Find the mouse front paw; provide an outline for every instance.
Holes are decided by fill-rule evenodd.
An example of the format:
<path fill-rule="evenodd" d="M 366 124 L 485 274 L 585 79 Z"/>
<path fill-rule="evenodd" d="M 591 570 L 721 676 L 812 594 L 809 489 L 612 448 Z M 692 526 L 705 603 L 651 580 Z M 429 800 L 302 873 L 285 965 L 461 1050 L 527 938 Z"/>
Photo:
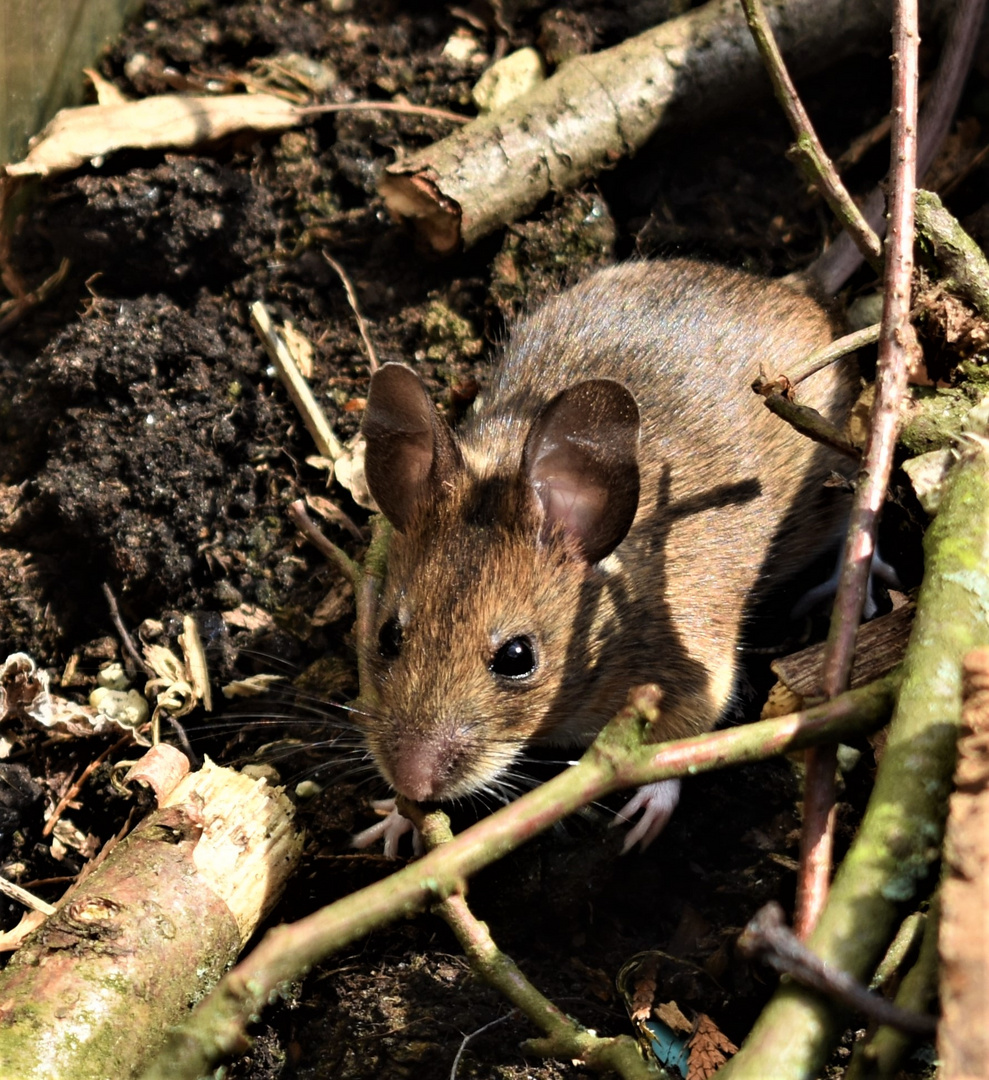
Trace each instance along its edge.
<path fill-rule="evenodd" d="M 351 847 L 358 849 L 365 849 L 377 844 L 378 840 L 383 840 L 383 854 L 389 858 L 397 858 L 399 843 L 402 836 L 409 832 L 413 832 L 413 848 L 415 854 L 421 854 L 422 847 L 421 839 L 412 822 L 398 811 L 394 798 L 372 801 L 372 808 L 378 813 L 383 815 L 380 821 L 351 837 Z"/>
<path fill-rule="evenodd" d="M 675 778 L 645 785 L 639 788 L 634 797 L 617 812 L 611 825 L 616 826 L 631 821 L 635 814 L 641 811 L 642 815 L 625 837 L 622 853 L 628 853 L 637 843 L 643 852 L 663 831 L 679 801 L 682 781 Z"/>

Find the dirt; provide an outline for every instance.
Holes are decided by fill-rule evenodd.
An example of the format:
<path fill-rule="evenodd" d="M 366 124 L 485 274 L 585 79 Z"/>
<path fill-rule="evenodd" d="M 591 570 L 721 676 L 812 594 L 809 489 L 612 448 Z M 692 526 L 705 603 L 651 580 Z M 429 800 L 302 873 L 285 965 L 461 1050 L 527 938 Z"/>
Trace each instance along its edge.
<path fill-rule="evenodd" d="M 15 225 L 10 266 L 31 289 L 69 258 L 65 284 L 0 341 L 0 656 L 24 650 L 51 673 L 55 690 L 84 701 L 100 665 L 122 655 L 102 586 L 114 593 L 127 628 L 173 643 L 184 614 L 195 614 L 205 635 L 214 684 L 259 671 L 309 677 L 296 692 L 188 722 L 194 750 L 225 761 L 273 760 L 290 786 L 314 772 L 322 790 L 301 807 L 309 835 L 306 860 L 275 918 L 294 919 L 389 872 L 386 859 L 349 852 L 348 835 L 372 821 L 368 800 L 384 790 L 351 777 L 355 756 L 324 748 L 343 719 L 328 703 L 356 692 L 350 597 L 337 571 L 296 535 L 285 508 L 306 493 L 328 495 L 361 526 L 368 517 L 309 460 L 315 451 L 250 326 L 248 307 L 258 299 L 316 343 L 311 386 L 340 437 L 357 432 L 368 364 L 353 313 L 326 251 L 348 270 L 381 360 L 413 361 L 441 400 L 461 401 L 486 380 L 485 355 L 516 311 L 596 265 L 637 254 L 693 253 L 777 275 L 807 265 L 827 231 L 827 216 L 784 158 L 789 132 L 766 100 L 701 130 L 667 136 L 579 191 L 551 199 L 531 218 L 445 262 L 433 261 L 388 219 L 375 192 L 376 174 L 400 152 L 443 137 L 445 121 L 409 115 L 341 112 L 280 136 L 231 141 L 200 155 L 125 153 L 35 190 Z M 672 825 L 648 853 L 621 858 L 604 808 L 590 811 L 472 881 L 470 899 L 531 979 L 565 1010 L 601 1032 L 630 1030 L 613 980 L 622 964 L 641 950 L 658 949 L 692 965 L 680 1007 L 702 1009 L 738 1044 L 772 989 L 774 977 L 742 960 L 732 946 L 743 923 L 768 899 L 792 907 L 799 818 L 797 766 L 777 760 L 690 782 Z M 534 2 L 446 10 L 422 3 L 236 3 L 154 0 L 100 63 L 102 74 L 134 97 L 200 87 L 295 52 L 320 61 L 328 101 L 394 98 L 465 112 L 482 66 L 449 58 L 442 49 L 455 31 L 471 31 L 483 56 L 538 42 L 550 55 L 612 44 L 659 17 L 661 3 L 579 4 L 560 10 Z M 261 1018 L 252 1052 L 229 1068 L 233 1077 L 432 1077 L 447 1073 L 466 1036 L 458 1077 L 576 1077 L 582 1069 L 525 1055 L 519 1043 L 537 1033 L 473 975 L 444 925 L 425 916 L 381 931 L 315 971 Z M 107 742 L 46 744 L 36 731 L 5 733 L 21 769 L 0 817 L 0 870 L 53 901 L 87 856 L 122 825 L 129 807 L 101 766 L 69 811 L 86 844 L 53 852 L 40 833 L 42 813 Z M 828 146 L 838 151 L 882 118 L 889 89 L 884 47 L 875 46 L 804 87 Z M 841 845 L 846 845 L 868 793 L 872 754 L 865 752 L 844 781 Z M 756 714 L 767 662 L 755 657 L 738 717 Z M 962 211 L 975 211 L 985 165 L 963 181 L 954 198 Z M 883 146 L 850 172 L 862 188 L 883 170 Z M 361 547 L 347 531 L 324 522 L 326 533 L 356 556 Z M 222 613 L 257 608 L 259 625 L 232 625 Z M 3 900 L 3 928 L 16 924 L 21 909 Z"/>

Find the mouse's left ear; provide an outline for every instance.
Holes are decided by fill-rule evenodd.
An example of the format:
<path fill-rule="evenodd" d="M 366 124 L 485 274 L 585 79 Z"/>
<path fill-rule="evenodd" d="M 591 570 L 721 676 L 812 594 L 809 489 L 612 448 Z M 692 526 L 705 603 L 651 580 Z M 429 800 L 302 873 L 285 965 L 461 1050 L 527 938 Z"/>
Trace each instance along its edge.
<path fill-rule="evenodd" d="M 523 471 L 543 510 L 542 536 L 545 540 L 558 525 L 577 541 L 585 558 L 593 564 L 606 556 L 624 539 L 635 517 L 639 496 L 639 471 L 637 458 L 639 411 L 633 396 L 622 384 L 611 380 L 588 380 L 568 388 L 548 403 L 529 431 L 523 453 Z"/>

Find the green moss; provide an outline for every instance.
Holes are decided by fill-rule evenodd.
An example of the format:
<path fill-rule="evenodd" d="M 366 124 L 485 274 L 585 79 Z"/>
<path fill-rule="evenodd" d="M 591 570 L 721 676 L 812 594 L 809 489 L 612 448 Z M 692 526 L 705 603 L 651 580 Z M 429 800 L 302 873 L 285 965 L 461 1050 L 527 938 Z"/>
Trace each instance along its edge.
<path fill-rule="evenodd" d="M 483 342 L 477 335 L 472 323 L 455 312 L 440 300 L 433 300 L 426 311 L 422 325 L 427 340 L 426 355 L 429 360 L 440 363 L 447 362 L 454 359 L 479 355 L 483 348 Z"/>
<path fill-rule="evenodd" d="M 975 404 L 981 399 L 986 389 L 985 380 L 978 383 L 972 381 L 962 386 L 945 388 L 912 387 L 911 402 L 900 438 L 901 443 L 911 456 L 951 446 L 961 433 L 964 420 Z M 983 371 L 982 380 L 986 378 Z"/>

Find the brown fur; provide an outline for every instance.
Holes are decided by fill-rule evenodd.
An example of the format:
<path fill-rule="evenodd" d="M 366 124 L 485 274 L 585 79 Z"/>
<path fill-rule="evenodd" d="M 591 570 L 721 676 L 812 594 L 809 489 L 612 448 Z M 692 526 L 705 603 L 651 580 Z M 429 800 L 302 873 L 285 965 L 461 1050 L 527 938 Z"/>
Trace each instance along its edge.
<path fill-rule="evenodd" d="M 420 409 L 419 457 L 402 492 L 384 490 L 404 483 L 400 456 L 369 433 L 368 459 L 372 490 L 384 508 L 401 499 L 376 626 L 396 616 L 404 626 L 401 653 L 386 662 L 368 642 L 367 737 L 372 754 L 389 783 L 414 798 L 450 799 L 491 785 L 530 739 L 584 746 L 623 703 L 631 686 L 654 680 L 664 688 L 662 737 L 677 737 L 713 727 L 731 697 L 746 609 L 754 594 L 819 553 L 844 511 L 831 504 L 821 482 L 836 460 L 771 415 L 749 387 L 761 364 L 778 372 L 832 338 L 832 322 L 824 306 L 779 283 L 691 261 L 633 263 L 606 270 L 554 299 L 516 328 L 485 399 L 453 439 Z M 547 529 L 521 464 L 528 433 L 556 394 L 587 379 L 616 380 L 630 391 L 640 411 L 638 508 L 627 535 L 606 559 L 590 564 L 564 527 Z M 825 369 L 800 386 L 800 399 L 836 419 L 845 415 L 854 385 L 848 363 Z M 497 645 L 523 633 L 538 643 L 538 670 L 524 681 L 497 680 L 488 668 Z"/>

